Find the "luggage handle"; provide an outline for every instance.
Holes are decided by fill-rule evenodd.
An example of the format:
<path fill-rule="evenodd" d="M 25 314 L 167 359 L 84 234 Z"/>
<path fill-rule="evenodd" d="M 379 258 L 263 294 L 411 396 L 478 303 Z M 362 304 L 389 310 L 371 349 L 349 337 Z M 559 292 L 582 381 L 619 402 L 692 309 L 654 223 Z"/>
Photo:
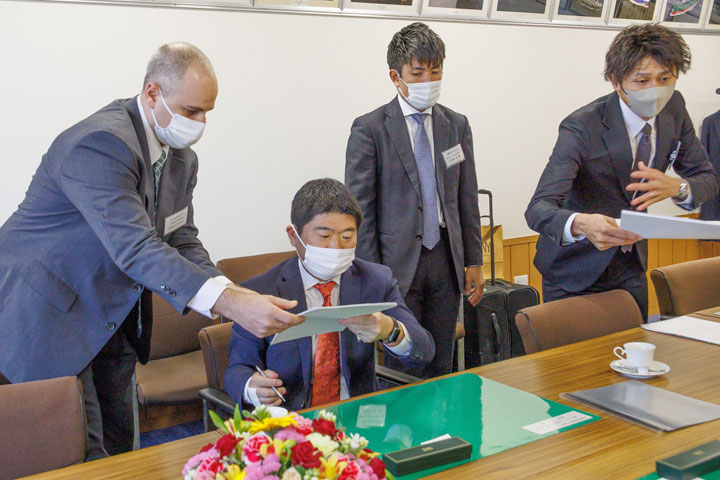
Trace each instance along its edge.
<path fill-rule="evenodd" d="M 492 194 L 489 190 L 483 189 L 479 189 L 478 194 L 488 195 L 489 211 L 489 215 L 481 215 L 480 218 L 488 218 L 490 225 L 490 245 L 491 253 L 490 251 L 491 263 L 491 285 L 496 285 L 495 268 L 494 241 L 494 229 L 493 206 Z"/>
<path fill-rule="evenodd" d="M 496 352 L 498 353 L 493 352 L 493 354 L 496 358 L 496 360 L 501 357 L 502 353 L 502 335 L 497 316 L 495 312 L 491 312 L 492 325 L 495 331 L 496 337 L 498 341 L 497 349 Z"/>

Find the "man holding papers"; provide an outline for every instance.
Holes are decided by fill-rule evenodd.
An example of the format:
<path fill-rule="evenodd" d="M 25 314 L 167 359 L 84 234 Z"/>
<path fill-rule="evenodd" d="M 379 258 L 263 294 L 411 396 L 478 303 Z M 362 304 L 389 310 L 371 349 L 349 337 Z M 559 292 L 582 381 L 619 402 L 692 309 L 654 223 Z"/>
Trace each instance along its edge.
<path fill-rule="evenodd" d="M 646 319 L 648 312 L 647 281 L 647 243 L 638 235 L 618 228 L 616 221 L 623 209 L 646 210 L 649 205 L 670 197 L 682 208 L 693 209 L 718 193 L 718 180 L 696 136 L 682 95 L 674 90 L 678 75 L 689 70 L 691 54 L 681 35 L 659 25 L 645 24 L 627 27 L 616 36 L 606 55 L 605 76 L 612 84 L 614 91 L 571 114 L 561 123 L 558 140 L 525 214 L 530 227 L 540 233 L 534 263 L 543 276 L 543 295 L 545 301 L 621 288 L 632 294 Z M 680 178 L 670 177 L 664 173 L 671 165 Z"/>
<path fill-rule="evenodd" d="M 272 337 L 261 339 L 239 326 L 233 326 L 230 348 L 230 362 L 225 374 L 225 388 L 237 403 L 247 405 L 279 405 L 283 403 L 276 391 L 286 398 L 285 407 L 295 410 L 324 404 L 371 392 L 378 388 L 374 357 L 375 342 L 382 341 L 385 353 L 412 367 L 423 367 L 433 358 L 435 347 L 430 334 L 420 325 L 404 303 L 396 281 L 388 267 L 354 258 L 358 227 L 363 219 L 360 206 L 344 185 L 336 180 L 326 178 L 307 182 L 296 194 L 291 207 L 291 225 L 286 228 L 290 243 L 298 250 L 298 257 L 285 261 L 263 274 L 245 282 L 244 286 L 263 294 L 281 293 L 287 298 L 297 300 L 299 305 L 291 312 L 298 313 L 314 307 L 393 302 L 398 305 L 386 311 L 339 320 L 347 328 L 341 331 L 301 338 L 271 345 Z M 267 378 L 256 371 L 257 365 Z"/>

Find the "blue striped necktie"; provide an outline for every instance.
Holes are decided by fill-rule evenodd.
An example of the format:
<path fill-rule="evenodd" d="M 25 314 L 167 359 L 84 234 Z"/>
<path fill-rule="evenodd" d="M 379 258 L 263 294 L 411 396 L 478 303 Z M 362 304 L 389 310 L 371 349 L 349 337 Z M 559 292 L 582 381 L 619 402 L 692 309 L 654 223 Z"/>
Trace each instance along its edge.
<path fill-rule="evenodd" d="M 423 214 L 423 238 L 422 245 L 431 251 L 436 246 L 440 239 L 440 234 L 438 210 L 436 191 L 436 180 L 431 147 L 424 123 L 425 118 L 428 114 L 418 114 L 411 114 L 411 116 L 418 126 L 414 141 L 414 154 L 420 180 Z"/>

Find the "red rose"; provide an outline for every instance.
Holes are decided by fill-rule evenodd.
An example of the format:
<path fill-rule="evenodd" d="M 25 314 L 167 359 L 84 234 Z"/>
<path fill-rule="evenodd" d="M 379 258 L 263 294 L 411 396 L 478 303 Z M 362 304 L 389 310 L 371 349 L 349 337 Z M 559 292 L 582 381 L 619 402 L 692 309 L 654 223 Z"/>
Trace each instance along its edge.
<path fill-rule="evenodd" d="M 321 452 L 315 449 L 311 442 L 305 441 L 297 444 L 291 448 L 291 458 L 293 466 L 299 465 L 306 469 L 315 468 L 320 468 L 322 464 L 320 463 Z"/>
<path fill-rule="evenodd" d="M 381 480 L 385 478 L 385 472 L 386 466 L 384 462 L 379 457 L 375 457 L 370 461 L 369 465 L 377 476 Z"/>
<path fill-rule="evenodd" d="M 263 444 L 272 443 L 268 436 L 263 433 L 259 433 L 247 439 L 243 447 L 243 460 L 247 463 L 255 463 L 261 461 L 260 448 Z"/>
<path fill-rule="evenodd" d="M 239 443 L 239 439 L 231 434 L 226 434 L 217 441 L 216 447 L 218 451 L 220 459 L 233 453 L 237 444 Z"/>
<path fill-rule="evenodd" d="M 337 432 L 334 422 L 320 418 L 313 420 L 312 425 L 313 429 L 317 432 L 323 435 L 327 435 L 332 438 L 336 438 Z"/>
<path fill-rule="evenodd" d="M 359 473 L 359 468 L 355 462 L 349 461 L 343 469 L 338 478 L 338 480 L 346 480 L 355 479 Z"/>

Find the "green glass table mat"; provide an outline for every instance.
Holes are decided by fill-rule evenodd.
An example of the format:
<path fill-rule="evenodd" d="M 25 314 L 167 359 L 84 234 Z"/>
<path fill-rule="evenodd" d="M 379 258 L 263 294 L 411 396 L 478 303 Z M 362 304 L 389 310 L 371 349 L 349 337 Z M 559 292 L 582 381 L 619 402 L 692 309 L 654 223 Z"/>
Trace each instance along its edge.
<path fill-rule="evenodd" d="M 534 395 L 473 374 L 467 373 L 377 395 L 372 397 L 348 402 L 325 409 L 337 415 L 339 424 L 346 428 L 348 432 L 360 434 L 369 440 L 369 448 L 382 454 L 419 445 L 425 441 L 447 434 L 460 437 L 473 445 L 471 460 L 475 460 L 598 420 L 600 417 Z M 573 411 L 578 411 L 592 417 L 579 423 L 541 435 L 526 430 L 521 427 Z M 366 428 L 358 427 L 358 416 L 361 406 L 382 406 L 386 409 L 384 425 Z M 405 480 L 417 479 L 468 462 L 464 461 L 438 467 L 398 478 Z M 314 411 L 304 413 L 306 417 L 313 418 Z"/>

